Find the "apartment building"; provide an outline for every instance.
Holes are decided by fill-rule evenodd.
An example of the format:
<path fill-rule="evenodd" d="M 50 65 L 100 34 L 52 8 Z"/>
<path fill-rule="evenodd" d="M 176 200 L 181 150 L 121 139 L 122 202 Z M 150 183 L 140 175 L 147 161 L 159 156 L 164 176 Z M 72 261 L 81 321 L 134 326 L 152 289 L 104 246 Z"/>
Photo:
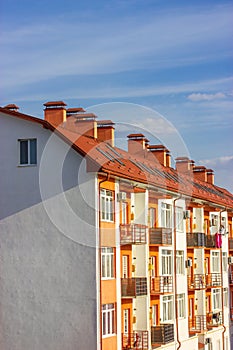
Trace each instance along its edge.
<path fill-rule="evenodd" d="M 4 350 L 42 349 L 119 350 L 183 349 L 228 350 L 233 339 L 233 236 L 232 226 L 233 208 L 233 195 L 226 190 L 214 185 L 214 172 L 181 155 L 172 168 L 170 152 L 162 145 L 151 145 L 143 134 L 128 134 L 128 151 L 114 147 L 114 123 L 110 120 L 98 120 L 94 114 L 85 112 L 82 108 L 68 108 L 63 101 L 45 102 L 44 119 L 22 114 L 14 104 L 0 108 L 1 157 L 0 244 L 0 348 Z"/>

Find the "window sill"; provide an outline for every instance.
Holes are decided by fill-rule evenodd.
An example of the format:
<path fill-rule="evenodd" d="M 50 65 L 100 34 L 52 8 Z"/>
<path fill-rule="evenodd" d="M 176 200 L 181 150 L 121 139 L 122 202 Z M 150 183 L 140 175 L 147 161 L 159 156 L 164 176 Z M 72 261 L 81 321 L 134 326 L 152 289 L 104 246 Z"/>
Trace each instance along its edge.
<path fill-rule="evenodd" d="M 116 333 L 112 333 L 114 334 L 102 335 L 103 340 L 105 338 L 115 337 L 116 335 Z"/>
<path fill-rule="evenodd" d="M 18 164 L 17 168 L 18 166 L 19 168 L 24 167 L 22 168 L 26 167 L 35 167 L 38 165 L 36 164 Z"/>

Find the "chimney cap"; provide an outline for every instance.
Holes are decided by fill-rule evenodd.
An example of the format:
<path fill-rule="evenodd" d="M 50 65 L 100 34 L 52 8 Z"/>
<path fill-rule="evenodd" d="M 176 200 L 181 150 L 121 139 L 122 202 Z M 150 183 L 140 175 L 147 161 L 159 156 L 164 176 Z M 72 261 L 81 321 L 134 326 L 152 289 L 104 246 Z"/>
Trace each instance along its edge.
<path fill-rule="evenodd" d="M 4 107 L 4 108 L 12 111 L 16 111 L 20 108 L 15 104 L 9 104 L 5 106 Z"/>
<path fill-rule="evenodd" d="M 83 121 L 94 120 L 98 117 L 93 113 L 80 113 L 75 116 L 76 121 Z"/>
<path fill-rule="evenodd" d="M 135 140 L 138 139 L 142 139 L 146 140 L 145 135 L 144 135 L 140 133 L 137 134 L 137 133 L 133 134 L 129 134 L 127 137 L 130 139 L 134 140 L 135 138 Z"/>
<path fill-rule="evenodd" d="M 99 120 L 101 121 L 97 121 L 98 128 L 99 127 L 104 127 L 116 125 L 115 124 L 112 120 Z"/>
<path fill-rule="evenodd" d="M 188 162 L 186 161 L 194 162 L 192 161 L 187 157 L 183 156 L 184 157 L 177 157 L 175 160 L 178 162 Z"/>
<path fill-rule="evenodd" d="M 210 174 L 214 173 L 214 170 L 212 169 L 206 169 L 207 173 Z"/>
<path fill-rule="evenodd" d="M 71 114 L 69 115 L 74 114 L 82 112 L 85 112 L 85 110 L 81 107 L 78 107 L 74 108 L 69 108 L 66 110 L 67 114 Z"/>
<path fill-rule="evenodd" d="M 58 108 L 67 106 L 67 104 L 65 102 L 61 101 L 50 101 L 45 103 L 44 102 L 44 106 L 47 108 Z"/>
<path fill-rule="evenodd" d="M 152 151 L 153 150 L 159 150 L 168 151 L 168 150 L 165 146 L 161 144 L 162 145 L 148 145 L 148 147 L 147 148 Z"/>
<path fill-rule="evenodd" d="M 204 166 L 196 166 L 193 168 L 194 172 L 198 172 L 207 171 L 206 167 Z"/>

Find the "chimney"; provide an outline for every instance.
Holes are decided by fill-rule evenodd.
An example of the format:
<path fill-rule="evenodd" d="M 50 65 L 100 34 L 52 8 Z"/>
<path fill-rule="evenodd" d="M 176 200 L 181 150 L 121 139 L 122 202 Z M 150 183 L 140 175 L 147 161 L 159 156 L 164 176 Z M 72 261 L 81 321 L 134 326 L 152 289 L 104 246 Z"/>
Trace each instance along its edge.
<path fill-rule="evenodd" d="M 5 106 L 4 107 L 4 108 L 10 111 L 14 111 L 17 112 L 19 108 L 17 105 L 13 104 L 9 104 Z"/>
<path fill-rule="evenodd" d="M 59 126 L 61 124 L 66 121 L 66 107 L 65 109 L 66 104 L 62 101 L 52 101 L 44 104 L 45 107 L 44 112 L 44 119 L 50 123 L 55 126 Z"/>
<path fill-rule="evenodd" d="M 167 150 L 166 153 L 166 165 L 167 167 L 171 167 L 171 155 L 169 150 Z"/>
<path fill-rule="evenodd" d="M 99 141 L 104 141 L 108 143 L 113 147 L 114 147 L 114 123 L 110 120 L 102 120 L 97 122 L 98 133 L 97 131 Z"/>
<path fill-rule="evenodd" d="M 203 166 L 195 166 L 193 169 L 194 178 L 201 181 L 206 182 L 207 182 L 207 169 Z"/>
<path fill-rule="evenodd" d="M 92 113 L 81 113 L 75 115 L 75 120 L 74 122 L 76 131 L 81 134 L 87 136 L 97 139 L 97 126 L 96 115 Z M 68 121 L 69 123 L 69 118 Z"/>
<path fill-rule="evenodd" d="M 166 147 L 163 145 L 151 145 L 147 146 L 149 153 L 148 152 L 149 159 L 155 160 L 153 159 L 156 158 L 159 163 L 164 166 L 167 166 L 167 160 L 168 162 L 168 167 L 170 163 L 169 157 L 170 159 L 170 154 Z"/>
<path fill-rule="evenodd" d="M 174 160 L 176 160 L 176 170 L 181 173 L 185 173 L 187 174 L 192 172 L 194 165 L 194 161 L 189 159 L 188 157 L 178 157 Z"/>
<path fill-rule="evenodd" d="M 214 171 L 212 169 L 208 169 L 206 170 L 207 174 L 207 182 L 210 184 L 214 185 Z"/>
<path fill-rule="evenodd" d="M 144 135 L 139 133 L 140 134 L 130 134 L 126 137 L 128 137 L 128 151 L 130 154 L 134 154 L 134 155 L 139 153 L 144 154 L 144 153 L 146 150 L 147 149 L 146 144 L 148 141 L 145 137 Z"/>

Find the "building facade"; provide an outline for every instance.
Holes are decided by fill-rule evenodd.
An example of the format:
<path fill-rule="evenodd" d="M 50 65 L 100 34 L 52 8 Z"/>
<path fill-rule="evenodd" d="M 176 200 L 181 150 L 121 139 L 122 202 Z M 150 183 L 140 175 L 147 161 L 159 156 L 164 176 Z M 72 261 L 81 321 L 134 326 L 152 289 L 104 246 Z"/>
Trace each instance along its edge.
<path fill-rule="evenodd" d="M 68 108 L 63 101 L 45 103 L 44 120 L 20 113 L 17 106 L 11 104 L 0 109 L 1 156 L 0 243 L 0 349 L 5 350 L 41 349 L 120 350 L 182 349 L 229 350 L 233 341 L 233 233 L 232 229 L 233 207 L 233 195 L 226 190 L 215 185 L 213 170 L 197 165 L 186 157 L 177 157 L 175 168 L 171 166 L 170 152 L 162 145 L 151 145 L 143 134 L 128 134 L 128 151 L 114 147 L 114 123 L 109 120 L 98 121 L 94 114 L 85 112 L 82 108 Z"/>

